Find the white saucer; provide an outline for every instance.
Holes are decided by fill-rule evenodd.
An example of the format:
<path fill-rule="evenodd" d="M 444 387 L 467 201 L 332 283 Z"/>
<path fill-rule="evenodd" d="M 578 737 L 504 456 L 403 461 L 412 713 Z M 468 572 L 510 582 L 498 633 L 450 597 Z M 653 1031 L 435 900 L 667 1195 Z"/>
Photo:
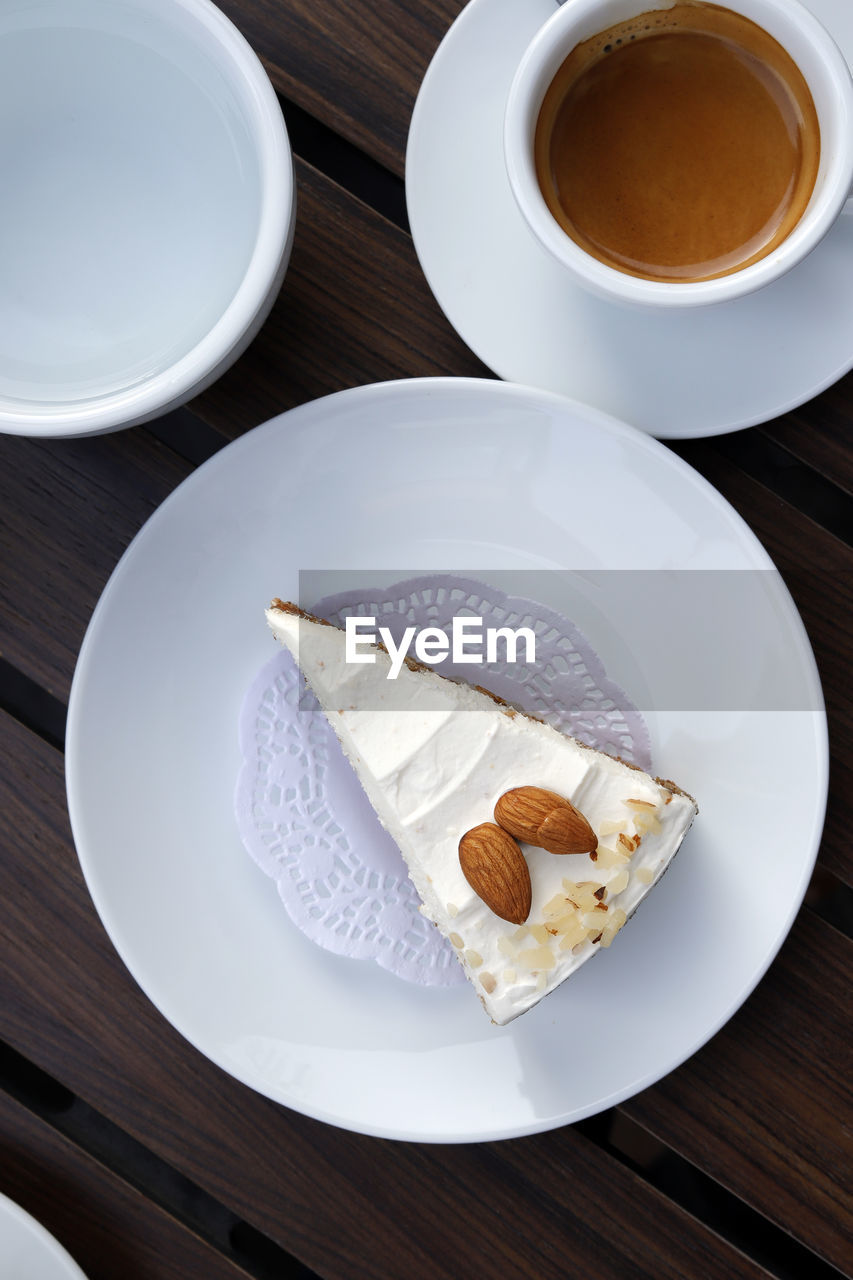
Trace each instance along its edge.
<path fill-rule="evenodd" d="M 808 885 L 821 830 L 827 783 L 826 723 L 816 666 L 801 621 L 766 553 L 743 521 L 706 481 L 656 440 L 563 397 L 495 380 L 446 378 L 363 386 L 301 406 L 243 436 L 193 473 L 153 515 L 128 549 L 103 592 L 81 649 L 70 697 L 66 749 L 69 813 L 85 879 L 109 935 L 140 986 L 181 1033 L 222 1068 L 271 1099 L 320 1119 L 363 1132 L 422 1141 L 476 1141 L 539 1131 L 591 1114 L 651 1084 L 703 1044 L 739 1007 L 777 952 Z M 558 609 L 541 591 L 570 581 L 574 617 L 614 679 L 629 691 L 643 688 L 660 641 L 638 624 L 645 608 L 630 606 L 624 628 L 601 603 L 593 570 L 683 570 L 703 588 L 722 570 L 771 590 L 775 636 L 806 693 L 797 710 L 701 710 L 707 670 L 718 658 L 694 649 L 682 625 L 667 628 L 673 662 L 683 646 L 693 678 L 680 700 L 646 716 L 655 768 L 696 794 L 701 812 L 675 864 L 616 943 L 530 1013 L 504 1028 L 492 1026 L 468 984 L 450 989 L 414 987 L 375 965 L 324 952 L 286 919 L 267 876 L 246 857 L 234 818 L 233 793 L 241 763 L 238 724 L 245 689 L 276 648 L 262 614 L 272 595 L 298 600 L 300 569 L 335 570 L 342 588 L 383 585 L 435 569 L 479 575 L 537 570 L 536 598 Z M 765 676 L 767 648 L 730 608 L 712 608 L 738 643 L 738 662 Z M 629 574 L 648 600 L 649 582 L 672 574 Z"/>
<path fill-rule="evenodd" d="M 64 1249 L 46 1229 L 16 1203 L 0 1193 L 0 1280 L 85 1280 L 84 1274 Z"/>
<path fill-rule="evenodd" d="M 799 405 L 839 379 L 853 364 L 853 215 L 845 215 L 811 257 L 785 279 L 750 298 L 679 317 L 650 316 L 594 298 L 566 277 L 532 236 L 515 205 L 504 169 L 502 138 L 504 104 L 517 63 L 536 30 L 553 11 L 553 0 L 471 0 L 448 32 L 427 71 L 413 112 L 406 161 L 407 202 L 415 247 L 428 282 L 447 318 L 475 354 L 502 378 L 569 395 L 661 437 L 680 438 L 715 435 L 765 421 Z M 840 0 L 809 0 L 809 6 L 834 36 L 849 60 L 853 60 L 853 7 Z"/>

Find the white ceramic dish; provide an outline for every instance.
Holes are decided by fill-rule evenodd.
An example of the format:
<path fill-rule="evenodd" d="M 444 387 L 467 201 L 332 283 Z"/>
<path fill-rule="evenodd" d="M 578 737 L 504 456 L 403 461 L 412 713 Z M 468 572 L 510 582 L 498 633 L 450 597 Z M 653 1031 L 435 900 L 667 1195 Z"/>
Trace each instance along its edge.
<path fill-rule="evenodd" d="M 0 163 L 5 181 L 0 216 L 0 431 L 45 436 L 89 435 L 144 421 L 188 399 L 224 371 L 256 333 L 280 287 L 289 260 L 295 213 L 292 156 L 278 101 L 260 62 L 237 29 L 207 0 L 31 0 L 26 5 L 0 0 Z"/>
<path fill-rule="evenodd" d="M 0 1280 L 85 1280 L 83 1272 L 47 1230 L 12 1200 L 0 1193 Z"/>
<path fill-rule="evenodd" d="M 853 212 L 844 213 L 816 250 L 785 277 L 752 296 L 679 315 L 651 315 L 592 296 L 558 267 L 524 222 L 510 190 L 503 150 L 504 110 L 512 78 L 527 46 L 554 10 L 553 0 L 471 0 L 442 42 L 424 78 L 412 118 L 406 159 L 406 186 L 409 218 L 417 254 L 431 289 L 451 324 L 480 359 L 501 377 L 565 394 L 604 410 L 658 437 L 677 438 L 715 435 L 764 421 L 798 406 L 843 376 L 853 365 L 853 291 L 849 286 L 853 256 Z M 849 61 L 853 58 L 853 9 L 839 0 L 809 0 L 808 6 L 825 25 Z"/>
<path fill-rule="evenodd" d="M 773 958 L 802 900 L 822 828 L 827 779 L 826 725 L 814 660 L 799 617 L 758 541 L 715 490 L 658 442 L 603 415 L 547 393 L 498 382 L 436 379 L 357 388 L 292 410 L 236 441 L 195 472 L 154 514 L 120 561 L 92 617 L 73 680 L 67 732 L 68 803 L 75 840 L 90 892 L 113 943 L 144 991 L 182 1034 L 222 1068 L 273 1100 L 337 1125 L 373 1134 L 429 1141 L 481 1140 L 542 1130 L 588 1115 L 649 1085 L 693 1052 L 740 1006 Z M 808 696 L 791 711 L 647 711 L 655 767 L 697 795 L 702 812 L 672 869 L 614 945 L 530 1013 L 504 1029 L 492 1027 L 470 989 L 413 988 L 374 966 L 323 952 L 287 923 L 266 876 L 245 857 L 234 819 L 233 796 L 240 765 L 238 720 L 243 694 L 275 646 L 262 613 L 271 595 L 297 596 L 299 569 L 332 569 L 353 586 L 392 570 L 395 578 L 438 567 L 444 571 L 573 570 L 579 623 L 615 680 L 636 694 L 649 644 L 638 634 L 626 646 L 588 599 L 586 569 L 764 571 L 773 581 L 778 635 Z M 743 660 L 763 661 L 743 635 Z"/>

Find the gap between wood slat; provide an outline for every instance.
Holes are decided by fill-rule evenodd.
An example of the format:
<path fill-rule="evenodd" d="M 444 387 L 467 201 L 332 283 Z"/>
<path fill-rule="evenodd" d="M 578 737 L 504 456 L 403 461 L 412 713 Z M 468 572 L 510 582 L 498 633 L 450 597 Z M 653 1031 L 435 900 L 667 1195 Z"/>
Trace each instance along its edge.
<path fill-rule="evenodd" d="M 231 1211 L 49 1075 L 7 1045 L 0 1043 L 0 1088 L 74 1144 L 147 1197 L 258 1280 L 277 1280 L 286 1275 L 289 1280 L 318 1280 L 316 1274 L 252 1226 L 238 1219 Z"/>
<path fill-rule="evenodd" d="M 180 407 L 146 424 L 144 429 L 182 458 L 198 467 L 229 443 L 229 439 L 187 407 Z"/>
<path fill-rule="evenodd" d="M 772 1223 L 683 1157 L 675 1153 L 632 1119 L 617 1109 L 597 1117 L 600 1127 L 599 1145 L 635 1172 L 639 1173 L 658 1190 L 781 1280 L 844 1280 L 844 1274 Z"/>
<path fill-rule="evenodd" d="M 279 100 L 287 128 L 293 152 L 306 162 L 408 234 L 409 228 L 404 181 L 363 151 L 295 104 L 279 95 Z"/>
<path fill-rule="evenodd" d="M 0 707 L 59 751 L 64 751 L 66 708 L 63 702 L 4 659 L 0 657 Z"/>
<path fill-rule="evenodd" d="M 805 903 L 824 921 L 853 941 L 853 890 L 832 873 L 818 864 L 815 869 L 805 896 Z"/>

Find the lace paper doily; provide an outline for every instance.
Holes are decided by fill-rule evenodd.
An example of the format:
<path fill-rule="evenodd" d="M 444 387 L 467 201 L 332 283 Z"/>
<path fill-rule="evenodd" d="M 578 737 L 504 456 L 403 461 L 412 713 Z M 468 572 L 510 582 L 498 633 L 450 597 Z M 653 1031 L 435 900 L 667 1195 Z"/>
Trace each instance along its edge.
<path fill-rule="evenodd" d="M 289 653 L 281 649 L 261 670 L 245 697 L 240 720 L 240 744 L 243 762 L 236 789 L 236 815 L 242 842 L 255 861 L 275 882 L 291 920 L 318 945 L 346 957 L 369 958 L 406 980 L 426 985 L 454 985 L 465 980 L 452 948 L 419 912 L 420 903 L 396 845 L 381 826 L 314 696 L 307 690 Z M 485 626 L 533 627 L 537 638 L 537 668 L 508 663 L 455 667 L 448 660 L 439 666 L 441 674 L 482 684 L 509 702 L 602 751 L 618 755 L 648 771 L 651 766 L 649 738 L 643 718 L 622 689 L 609 680 L 597 655 L 575 625 L 543 605 L 505 594 L 475 580 L 443 575 L 415 578 L 388 588 L 342 594 L 319 600 L 311 611 L 342 627 L 346 615 L 373 616 L 398 639 L 406 626 L 450 628 L 453 616 L 482 616 Z"/>

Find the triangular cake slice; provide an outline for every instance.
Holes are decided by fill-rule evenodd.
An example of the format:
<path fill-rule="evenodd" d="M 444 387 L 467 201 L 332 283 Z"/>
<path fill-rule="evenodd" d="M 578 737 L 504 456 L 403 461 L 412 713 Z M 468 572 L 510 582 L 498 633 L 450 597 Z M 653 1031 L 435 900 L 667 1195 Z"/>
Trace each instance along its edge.
<path fill-rule="evenodd" d="M 274 634 L 293 654 L 381 821 L 400 848 L 428 918 L 447 936 L 494 1023 L 503 1024 L 529 1009 L 611 941 L 670 864 L 698 810 L 693 798 L 674 785 L 590 748 L 472 686 L 450 680 L 414 662 L 405 662 L 394 680 L 387 678 L 392 659 L 382 647 L 360 644 L 359 653 L 375 656 L 375 662 L 347 663 L 344 631 L 277 599 L 266 613 Z"/>

